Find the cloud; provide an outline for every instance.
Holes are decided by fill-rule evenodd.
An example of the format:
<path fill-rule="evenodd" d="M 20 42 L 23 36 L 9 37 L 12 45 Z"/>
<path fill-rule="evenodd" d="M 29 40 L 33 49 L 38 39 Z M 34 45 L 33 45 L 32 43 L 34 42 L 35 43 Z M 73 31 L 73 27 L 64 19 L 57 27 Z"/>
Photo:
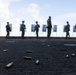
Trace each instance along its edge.
<path fill-rule="evenodd" d="M 41 8 L 38 4 L 34 3 L 31 3 L 27 6 L 22 8 L 17 11 L 17 17 L 18 15 L 21 19 L 22 15 L 24 18 L 24 14 L 28 19 L 29 16 L 31 20 L 32 19 L 34 21 L 38 21 L 42 26 L 42 24 L 46 24 L 46 20 L 48 19 L 44 19 L 44 18 L 41 13 Z"/>
<path fill-rule="evenodd" d="M 5 26 L 7 21 L 11 22 L 14 21 L 15 21 L 16 24 L 18 24 L 19 18 L 14 16 L 15 14 L 10 12 L 10 9 L 9 8 L 11 3 L 14 2 L 21 1 L 19 0 L 0 0 L 0 22 L 1 28 L 0 29 L 1 31 L 0 32 L 2 32 L 1 35 L 5 35 L 5 29 L 6 31 Z"/>
<path fill-rule="evenodd" d="M 10 15 L 9 9 L 7 8 L 9 8 L 9 4 L 10 0 L 5 1 L 7 0 L 0 0 L 0 19 L 1 21 L 5 21 L 9 19 L 10 18 L 9 14 Z"/>
<path fill-rule="evenodd" d="M 39 18 L 40 9 L 37 4 L 33 4 L 33 3 L 29 5 L 27 10 L 30 14 L 32 18 L 37 19 Z"/>
<path fill-rule="evenodd" d="M 10 0 L 16 2 L 22 1 L 20 0 Z"/>
<path fill-rule="evenodd" d="M 25 7 L 26 8 L 22 8 L 17 11 L 17 16 L 19 13 L 19 15 L 23 14 L 21 15 L 26 15 L 27 13 L 27 8 Z"/>
<path fill-rule="evenodd" d="M 68 21 L 69 21 L 71 25 L 74 25 L 76 22 L 76 12 L 71 12 L 73 13 L 66 13 L 61 15 L 55 16 L 53 20 L 57 22 L 59 26 L 65 25 L 67 20 Z"/>
<path fill-rule="evenodd" d="M 38 20 L 41 24 L 44 23 L 45 23 L 45 21 L 42 17 L 40 13 L 40 8 L 37 4 L 33 3 L 29 4 L 29 5 L 27 9 L 27 11 L 31 17 L 34 21 Z"/>
<path fill-rule="evenodd" d="M 3 22 L 9 21 L 12 16 L 12 14 L 9 9 L 9 7 L 11 3 L 11 2 L 15 1 L 13 2 L 19 1 L 21 0 L 0 0 L 0 21 Z"/>
<path fill-rule="evenodd" d="M 45 7 L 49 9 L 51 8 L 51 4 L 45 4 Z"/>
<path fill-rule="evenodd" d="M 71 18 L 69 19 L 74 18 L 76 18 L 76 12 L 72 12 L 74 13 L 67 13 L 59 16 L 59 17 L 64 19 L 65 18 L 69 18 L 67 19 Z"/>

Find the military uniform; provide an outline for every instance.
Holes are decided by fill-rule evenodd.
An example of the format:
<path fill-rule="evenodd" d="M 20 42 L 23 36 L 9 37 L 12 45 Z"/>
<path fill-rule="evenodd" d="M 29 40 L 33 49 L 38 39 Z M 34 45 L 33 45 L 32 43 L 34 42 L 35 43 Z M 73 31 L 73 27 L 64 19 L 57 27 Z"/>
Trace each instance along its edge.
<path fill-rule="evenodd" d="M 47 21 L 47 37 L 50 38 L 52 26 L 51 20 L 49 18 Z"/>
<path fill-rule="evenodd" d="M 24 38 L 25 30 L 26 29 L 25 24 L 21 24 L 21 26 L 22 36 L 21 34 L 22 40 Z"/>
<path fill-rule="evenodd" d="M 9 38 L 10 33 L 11 29 L 8 23 L 6 26 L 6 33 L 7 31 L 6 39 Z"/>
<path fill-rule="evenodd" d="M 38 34 L 40 25 L 38 24 L 36 24 L 35 27 L 36 35 L 38 39 Z"/>
<path fill-rule="evenodd" d="M 70 34 L 69 33 L 70 29 L 70 25 L 68 24 L 67 23 L 66 30 L 66 39 L 67 39 L 68 35 L 70 39 Z"/>

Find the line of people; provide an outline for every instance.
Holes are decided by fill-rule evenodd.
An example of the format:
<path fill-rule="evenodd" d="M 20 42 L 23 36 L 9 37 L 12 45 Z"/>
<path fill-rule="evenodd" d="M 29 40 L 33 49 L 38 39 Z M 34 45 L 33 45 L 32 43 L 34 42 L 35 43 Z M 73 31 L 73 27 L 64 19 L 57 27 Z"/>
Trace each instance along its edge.
<path fill-rule="evenodd" d="M 50 15 L 47 21 L 47 38 L 49 39 L 51 34 L 52 26 L 51 16 Z M 26 26 L 24 23 L 26 22 L 24 21 L 23 20 L 20 28 L 20 31 L 22 31 L 21 36 L 22 39 L 24 39 L 25 32 Z M 11 29 L 8 21 L 7 23 L 6 28 L 7 36 L 6 34 L 6 39 L 8 39 L 10 34 Z M 70 34 L 69 33 L 70 29 L 70 25 L 68 21 L 65 23 L 67 23 L 66 28 L 66 39 L 67 39 L 68 35 L 70 39 Z M 38 36 L 40 25 L 39 26 L 38 21 L 34 22 L 36 23 L 35 28 L 35 29 L 36 34 L 37 40 L 39 36 Z"/>

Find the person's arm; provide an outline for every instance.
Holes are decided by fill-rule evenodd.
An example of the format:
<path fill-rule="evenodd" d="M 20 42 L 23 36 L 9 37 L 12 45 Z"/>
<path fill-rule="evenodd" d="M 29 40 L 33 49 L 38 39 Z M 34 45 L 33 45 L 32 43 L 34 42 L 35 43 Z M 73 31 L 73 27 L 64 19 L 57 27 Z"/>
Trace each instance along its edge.
<path fill-rule="evenodd" d="M 40 25 L 39 26 L 40 28 Z"/>

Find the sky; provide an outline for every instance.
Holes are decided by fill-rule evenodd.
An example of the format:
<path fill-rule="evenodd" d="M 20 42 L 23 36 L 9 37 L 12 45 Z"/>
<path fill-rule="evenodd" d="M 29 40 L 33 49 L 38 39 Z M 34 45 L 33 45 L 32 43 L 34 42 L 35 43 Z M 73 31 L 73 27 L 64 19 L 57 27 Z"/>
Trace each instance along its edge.
<path fill-rule="evenodd" d="M 10 22 L 11 25 L 12 23 L 12 32 L 9 34 L 12 36 L 21 36 L 20 27 L 20 23 L 21 25 L 22 20 L 25 20 L 26 28 L 27 28 L 25 34 L 25 36 L 35 36 L 35 32 L 31 32 L 31 24 L 35 24 L 35 21 L 38 21 L 40 25 L 39 37 L 40 36 L 47 36 L 47 32 L 42 32 L 42 25 L 45 24 L 46 26 L 47 22 L 48 16 L 51 16 L 52 18 L 52 25 L 57 25 L 57 32 L 53 32 L 53 29 L 52 31 L 52 35 L 50 36 L 56 36 L 54 37 L 58 36 L 58 37 L 60 36 L 61 37 L 65 36 L 65 32 L 64 34 L 63 29 L 64 25 L 66 25 L 66 21 L 69 21 L 70 25 L 71 25 L 70 28 L 71 26 L 70 31 L 70 35 L 73 37 L 75 37 L 76 35 L 75 31 L 73 34 L 73 25 L 75 25 L 76 23 L 76 0 L 0 0 L 0 36 L 6 36 L 6 32 L 5 25 L 6 27 L 6 22 Z"/>

